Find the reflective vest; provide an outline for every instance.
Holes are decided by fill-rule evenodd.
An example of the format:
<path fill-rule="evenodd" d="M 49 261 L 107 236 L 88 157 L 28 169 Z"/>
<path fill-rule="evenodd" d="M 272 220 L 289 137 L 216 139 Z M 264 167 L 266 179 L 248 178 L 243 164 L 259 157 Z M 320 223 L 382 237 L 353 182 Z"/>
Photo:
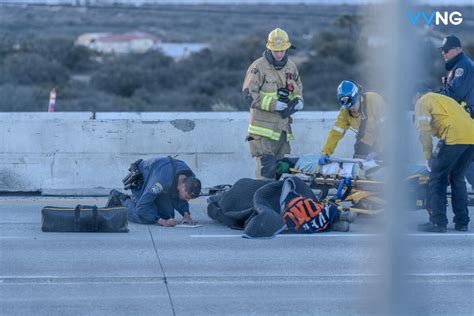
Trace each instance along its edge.
<path fill-rule="evenodd" d="M 279 140 L 282 132 L 287 132 L 287 140 L 292 140 L 294 139 L 290 125 L 292 121 L 291 117 L 286 118 L 282 118 L 279 112 L 275 111 L 275 104 L 278 99 L 277 92 L 278 88 L 286 88 L 287 84 L 291 84 L 295 89 L 290 93 L 289 99 L 299 98 L 302 99 L 302 85 L 295 63 L 289 59 L 286 65 L 282 69 L 276 70 L 263 56 L 252 63 L 247 71 L 243 86 L 243 91 L 246 98 L 250 100 L 250 121 L 248 129 L 248 134 L 261 136 L 269 138 L 273 140 Z M 288 74 L 292 76 L 288 80 Z"/>

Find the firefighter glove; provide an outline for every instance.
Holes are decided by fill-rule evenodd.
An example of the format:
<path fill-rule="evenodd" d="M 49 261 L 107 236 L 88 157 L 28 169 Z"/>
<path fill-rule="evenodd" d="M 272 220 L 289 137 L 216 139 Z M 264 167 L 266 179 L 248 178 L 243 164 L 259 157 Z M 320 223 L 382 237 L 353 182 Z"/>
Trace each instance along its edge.
<path fill-rule="evenodd" d="M 287 104 L 281 101 L 277 101 L 275 105 L 275 110 L 277 111 L 281 111 L 285 110 L 288 106 Z"/>
<path fill-rule="evenodd" d="M 298 110 L 302 110 L 304 108 L 304 104 L 302 100 L 300 99 L 298 99 L 298 103 L 295 105 L 294 109 L 300 111 Z"/>
<path fill-rule="evenodd" d="M 320 157 L 318 161 L 319 165 L 323 165 L 328 163 L 329 161 L 329 155 L 324 155 Z"/>

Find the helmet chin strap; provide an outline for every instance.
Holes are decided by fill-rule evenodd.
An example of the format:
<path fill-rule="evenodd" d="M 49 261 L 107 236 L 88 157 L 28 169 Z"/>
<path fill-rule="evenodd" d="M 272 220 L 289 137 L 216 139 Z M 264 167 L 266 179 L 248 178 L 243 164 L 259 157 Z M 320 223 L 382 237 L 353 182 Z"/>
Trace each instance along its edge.
<path fill-rule="evenodd" d="M 365 116 L 362 112 L 360 106 L 361 102 L 359 98 L 359 101 L 354 105 L 348 108 L 346 106 L 346 108 L 348 111 L 350 116 L 353 117 L 357 117 L 362 116 L 363 119 Z M 354 111 L 354 110 L 357 106 L 358 107 L 357 110 Z"/>
<path fill-rule="evenodd" d="M 288 54 L 285 54 L 285 55 L 281 61 L 277 61 L 273 56 L 270 50 L 269 51 L 268 49 L 264 51 L 263 55 L 271 65 L 273 65 L 276 70 L 280 70 L 281 69 L 285 66 L 288 60 Z"/>

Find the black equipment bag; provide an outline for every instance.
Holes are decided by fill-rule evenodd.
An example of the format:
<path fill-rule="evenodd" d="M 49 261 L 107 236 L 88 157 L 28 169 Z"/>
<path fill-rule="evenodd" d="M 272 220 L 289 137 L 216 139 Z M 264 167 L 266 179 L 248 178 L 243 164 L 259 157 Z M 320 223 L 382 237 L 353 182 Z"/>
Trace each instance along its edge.
<path fill-rule="evenodd" d="M 95 206 L 78 205 L 74 208 L 45 206 L 42 210 L 42 231 L 45 232 L 128 232 L 128 211 L 126 207 L 99 208 Z"/>

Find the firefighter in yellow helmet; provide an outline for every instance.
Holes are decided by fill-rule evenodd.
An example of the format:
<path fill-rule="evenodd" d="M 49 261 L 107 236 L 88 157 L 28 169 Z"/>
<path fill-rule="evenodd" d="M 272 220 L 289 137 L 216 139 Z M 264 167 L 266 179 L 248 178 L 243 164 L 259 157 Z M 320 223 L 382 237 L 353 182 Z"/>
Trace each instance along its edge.
<path fill-rule="evenodd" d="M 285 155 L 290 153 L 289 141 L 294 139 L 291 128 L 292 119 L 290 115 L 303 108 L 302 83 L 295 63 L 288 58 L 288 49 L 293 47 L 290 42 L 287 33 L 283 30 L 278 28 L 270 32 L 265 50 L 262 57 L 254 61 L 248 68 L 242 90 L 246 101 L 250 107 L 250 120 L 247 139 L 252 157 L 256 157 L 256 179 L 275 179 L 277 160 L 282 159 Z"/>
<path fill-rule="evenodd" d="M 427 201 L 429 213 L 429 222 L 418 226 L 420 231 L 428 232 L 445 233 L 448 221 L 446 213 L 448 180 L 451 186 L 454 229 L 460 231 L 467 231 L 469 222 L 468 197 L 465 180 L 464 181 L 466 171 L 474 157 L 474 122 L 466 111 L 452 98 L 436 93 L 429 92 L 429 87 L 423 84 L 415 86 L 415 94 L 412 101 L 415 105 L 415 113 L 416 127 L 423 150 L 427 168 L 430 172 Z M 432 136 L 439 139 L 438 146 L 433 150 Z"/>
<path fill-rule="evenodd" d="M 380 127 L 385 119 L 385 103 L 383 97 L 376 93 L 372 92 L 363 92 L 361 86 L 356 82 L 349 80 L 344 80 L 338 87 L 337 94 L 341 109 L 338 115 L 335 123 L 328 135 L 322 150 L 321 156 L 319 160 L 319 164 L 324 164 L 328 162 L 336 147 L 340 139 L 342 139 L 347 129 L 352 128 L 356 133 L 356 142 L 354 146 L 354 158 L 360 158 L 371 159 L 380 154 L 382 150 L 381 138 L 380 134 L 381 130 Z"/>

